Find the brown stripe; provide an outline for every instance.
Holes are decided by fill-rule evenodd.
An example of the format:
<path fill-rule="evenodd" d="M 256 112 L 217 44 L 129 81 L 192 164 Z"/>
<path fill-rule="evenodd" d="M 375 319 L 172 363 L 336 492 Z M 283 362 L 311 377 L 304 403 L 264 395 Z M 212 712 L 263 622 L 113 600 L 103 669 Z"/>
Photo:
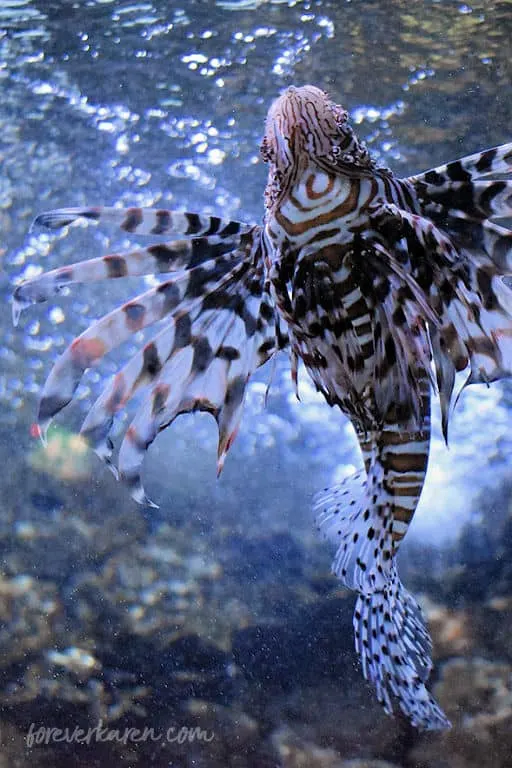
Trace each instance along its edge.
<path fill-rule="evenodd" d="M 386 490 L 395 497 L 419 497 L 422 488 L 422 484 L 417 484 L 413 486 L 390 486 L 388 482 Z"/>
<path fill-rule="evenodd" d="M 362 202 L 359 207 L 359 211 L 361 214 L 366 212 L 373 203 L 375 198 L 379 192 L 379 188 L 377 182 L 374 177 L 370 179 L 371 186 L 371 190 L 365 202 Z M 367 227 L 367 224 L 363 225 L 363 229 Z M 368 178 L 365 180 L 368 181 Z"/>
<path fill-rule="evenodd" d="M 350 273 L 343 281 L 335 283 L 336 294 L 338 298 L 343 299 L 347 295 L 351 293 L 358 288 L 359 288 L 359 284 L 356 279 L 354 273 Z"/>
<path fill-rule="evenodd" d="M 142 222 L 143 218 L 143 214 L 141 208 L 129 208 L 126 212 L 126 217 L 120 226 L 121 229 L 128 232 L 134 232 L 137 228 Z"/>
<path fill-rule="evenodd" d="M 406 485 L 422 485 L 424 480 L 424 475 L 425 473 L 421 471 L 417 473 L 409 473 L 398 475 L 393 475 L 392 480 L 393 484 Z"/>
<path fill-rule="evenodd" d="M 403 475 L 394 475 L 388 471 L 387 481 L 393 489 L 403 489 L 404 491 L 403 495 L 414 495 L 414 493 L 419 493 L 423 485 L 425 477 L 425 472 L 417 473 L 407 473 Z"/>
<path fill-rule="evenodd" d="M 116 254 L 112 254 L 104 257 L 104 261 L 109 278 L 118 278 L 126 276 L 128 273 L 126 262 L 124 258 Z"/>
<path fill-rule="evenodd" d="M 373 327 L 371 322 L 364 322 L 363 324 L 359 324 L 356 326 L 354 326 L 354 331 L 357 336 L 363 336 L 373 332 Z"/>
<path fill-rule="evenodd" d="M 393 505 L 393 519 L 403 523 L 409 524 L 414 514 L 414 510 L 397 505 Z"/>
<path fill-rule="evenodd" d="M 370 340 L 362 345 L 361 346 L 361 352 L 363 356 L 364 357 L 368 360 L 371 358 L 374 353 L 374 346 L 373 341 Z"/>
<path fill-rule="evenodd" d="M 380 438 L 380 442 L 385 446 L 410 444 L 415 445 L 419 442 L 426 442 L 425 451 L 428 451 L 428 432 L 425 431 L 417 435 L 416 439 L 411 440 L 411 433 L 409 432 L 397 431 L 385 429 Z"/>
<path fill-rule="evenodd" d="M 383 464 L 385 464 L 386 468 L 401 472 L 418 471 L 425 469 L 427 460 L 427 456 L 423 453 L 419 454 L 414 453 L 408 454 L 393 454 L 389 452 L 383 457 Z"/>
<path fill-rule="evenodd" d="M 275 217 L 277 221 L 280 225 L 290 236 L 303 234 L 313 227 L 317 227 L 329 223 L 335 219 L 343 218 L 354 211 L 357 208 L 360 188 L 360 180 L 354 179 L 351 183 L 349 194 L 344 201 L 330 211 L 313 218 L 302 221 L 297 223 L 293 223 L 278 210 Z"/>
<path fill-rule="evenodd" d="M 315 174 L 311 174 L 306 181 L 306 191 L 309 199 L 313 200 L 317 200 L 327 195 L 331 192 L 334 185 L 334 176 L 329 176 L 329 181 L 324 191 L 318 193 L 314 191 L 313 186 L 315 178 Z"/>
<path fill-rule="evenodd" d="M 329 244 L 318 250 L 307 259 L 314 265 L 319 262 L 326 265 L 334 273 L 339 272 L 343 267 L 345 258 L 350 250 L 346 246 L 342 246 L 338 244 Z M 340 231 L 338 227 L 336 229 L 328 230 L 324 230 L 314 235 L 307 243 L 312 243 L 322 239 L 334 236 Z M 341 280 L 339 284 L 344 283 Z"/>
<path fill-rule="evenodd" d="M 319 204 L 308 206 L 299 201 L 297 197 L 291 192 L 288 197 L 289 202 L 293 204 L 295 208 L 303 213 L 308 214 L 314 214 L 316 208 L 320 207 L 322 205 L 321 201 Z M 309 199 L 315 199 L 322 198 L 328 195 L 331 190 L 332 192 L 332 183 L 330 183 L 330 188 L 322 193 L 314 193 L 315 197 L 314 198 L 307 192 Z"/>
<path fill-rule="evenodd" d="M 363 296 L 362 296 L 347 308 L 346 306 L 347 313 L 350 319 L 353 320 L 362 316 L 368 313 L 368 305 Z"/>
<path fill-rule="evenodd" d="M 307 242 L 308 245 L 320 241 L 325 240 L 329 238 L 337 236 L 340 232 L 340 227 L 335 227 L 337 228 L 327 230 L 323 230 L 317 233 L 310 239 Z M 323 250 L 318 253 L 315 253 L 315 260 L 323 257 Z"/>

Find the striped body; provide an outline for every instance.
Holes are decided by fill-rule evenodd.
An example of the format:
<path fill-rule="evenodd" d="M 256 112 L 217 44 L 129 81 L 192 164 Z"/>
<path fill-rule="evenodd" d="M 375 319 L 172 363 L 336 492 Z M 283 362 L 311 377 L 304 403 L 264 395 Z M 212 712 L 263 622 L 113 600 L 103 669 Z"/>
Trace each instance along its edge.
<path fill-rule="evenodd" d="M 54 229 L 81 219 L 111 223 L 130 233 L 172 235 L 168 242 L 80 262 L 44 273 L 17 286 L 12 304 L 15 322 L 28 305 L 48 300 L 65 286 L 135 275 L 158 275 L 162 282 L 94 321 L 60 356 L 45 383 L 38 411 L 42 430 L 73 398 L 83 373 L 139 330 L 158 325 L 154 334 L 118 371 L 89 410 L 81 430 L 99 456 L 117 473 L 113 460 L 112 428 L 116 415 L 129 408 L 136 393 L 142 399 L 121 443 L 118 459 L 119 474 L 137 501 L 148 503 L 140 478 L 142 462 L 153 439 L 182 413 L 200 410 L 212 413 L 219 427 L 218 467 L 220 471 L 238 429 L 247 384 L 253 371 L 283 349 L 288 349 L 294 383 L 300 359 L 329 404 L 339 406 L 353 424 L 361 447 L 364 469 L 318 495 L 314 504 L 319 532 L 338 546 L 332 567 L 344 585 L 357 592 L 354 620 L 355 642 L 365 677 L 371 680 L 387 713 L 393 712 L 393 697 L 414 726 L 431 730 L 450 726 L 425 686 L 431 669 L 431 642 L 418 605 L 399 580 L 395 555 L 417 506 L 425 478 L 429 450 L 431 389 L 438 390 L 445 438 L 452 410 L 455 373 L 467 370 L 466 384 L 494 381 L 512 374 L 512 292 L 501 279 L 512 272 L 512 232 L 495 221 L 512 216 L 512 179 L 480 180 L 484 176 L 512 174 L 512 144 L 490 149 L 406 179 L 398 179 L 387 169 L 378 167 L 350 127 L 347 113 L 313 85 L 287 89 L 270 108 L 260 152 L 269 166 L 263 226 L 189 212 L 108 208 L 66 208 L 40 215 L 35 223 Z"/>
<path fill-rule="evenodd" d="M 407 204 L 402 183 L 386 175 L 354 179 L 320 171 L 309 165 L 276 210 L 266 217 L 265 228 L 268 243 L 267 267 L 275 302 L 287 324 L 292 349 L 303 362 L 316 385 L 331 405 L 338 405 L 351 419 L 358 434 L 368 476 L 382 469 L 383 501 L 388 509 L 392 523 L 390 555 L 405 534 L 421 494 L 427 465 L 430 433 L 430 386 L 428 373 L 418 369 L 418 376 L 423 377 L 421 417 L 418 421 L 406 402 L 400 413 L 396 402 L 384 411 L 374 396 L 379 384 L 378 376 L 388 373 L 382 367 L 378 371 L 376 330 L 379 304 L 383 297 L 384 281 L 371 285 L 365 272 L 365 244 L 361 243 L 360 232 L 377 235 L 373 228 L 372 213 L 377 202 L 390 198 L 403 207 Z M 427 335 L 423 327 L 425 361 L 429 359 Z"/>

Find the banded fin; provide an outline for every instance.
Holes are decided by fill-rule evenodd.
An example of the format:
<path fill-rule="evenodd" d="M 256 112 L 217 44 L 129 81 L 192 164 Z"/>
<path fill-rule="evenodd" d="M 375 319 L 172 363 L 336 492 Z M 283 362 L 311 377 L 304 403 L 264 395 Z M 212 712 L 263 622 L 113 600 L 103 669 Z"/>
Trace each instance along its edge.
<path fill-rule="evenodd" d="M 504 180 L 453 182 L 447 180 L 441 185 L 427 184 L 417 185 L 418 192 L 424 201 L 424 210 L 427 215 L 437 216 L 442 213 L 453 217 L 476 221 L 483 221 L 489 218 L 508 218 L 512 209 L 512 180 Z"/>
<path fill-rule="evenodd" d="M 140 467 L 146 451 L 156 435 L 182 413 L 200 410 L 209 412 L 215 417 L 219 428 L 218 467 L 219 472 L 238 429 L 247 382 L 252 372 L 286 344 L 265 280 L 260 227 L 253 227 L 243 235 L 223 240 L 211 237 L 163 245 L 165 256 L 180 270 L 169 279 L 99 319 L 73 342 L 55 364 L 44 386 L 39 411 L 39 419 L 43 428 L 72 398 L 84 371 L 138 331 L 160 321 L 164 327 L 121 368 L 95 402 L 84 420 L 82 431 L 100 457 L 117 473 L 112 463 L 112 428 L 115 415 L 128 406 L 135 393 L 142 392 L 144 397 L 122 443 L 119 455 L 120 475 L 130 487 L 136 501 L 149 503 L 140 483 Z M 25 291 L 22 300 L 41 292 L 41 285 L 51 286 L 54 275 L 47 274 L 19 286 Z M 104 266 L 101 259 L 76 265 L 75 277 L 98 277 Z M 154 249 L 144 249 L 128 253 L 136 264 L 140 253 L 149 267 L 154 256 Z"/>
<path fill-rule="evenodd" d="M 475 153 L 436 167 L 408 178 L 413 183 L 420 182 L 430 184 L 440 188 L 445 184 L 453 182 L 466 182 L 493 174 L 506 174 L 512 172 L 512 142 L 488 149 L 484 151 Z"/>
<path fill-rule="evenodd" d="M 50 229 L 58 229 L 71 224 L 80 219 L 104 223 L 110 223 L 131 234 L 150 235 L 162 235 L 168 233 L 187 236 L 205 236 L 216 235 L 220 237 L 229 237 L 249 231 L 252 225 L 219 217 L 164 209 L 124 208 L 108 207 L 71 207 L 52 210 L 36 217 L 32 226 L 40 226 Z"/>
<path fill-rule="evenodd" d="M 241 356 L 230 360 L 215 356 L 216 348 L 210 349 L 211 360 L 204 360 L 200 370 L 195 369 L 192 347 L 186 347 L 173 354 L 156 382 L 151 388 L 127 430 L 119 451 L 118 465 L 121 478 L 129 485 L 133 498 L 143 504 L 146 500 L 140 477 L 140 472 L 146 452 L 159 432 L 171 424 L 180 413 L 194 411 L 206 411 L 212 414 L 217 421 L 219 432 L 217 468 L 218 474 L 222 470 L 227 453 L 235 438 L 241 418 L 246 387 L 250 374 L 258 364 L 265 362 L 269 355 L 259 359 L 255 345 L 257 339 L 247 340 L 245 345 L 237 344 Z M 232 318 L 223 321 L 228 325 L 223 338 L 219 336 L 219 341 L 228 345 L 241 330 Z M 201 327 L 202 339 L 208 338 L 208 330 Z"/>
<path fill-rule="evenodd" d="M 512 142 L 449 163 L 403 180 L 405 184 L 412 185 L 422 213 L 429 221 L 422 220 L 423 231 L 430 227 L 430 240 L 449 239 L 459 252 L 455 258 L 449 258 L 450 266 L 437 260 L 432 274 L 434 285 L 430 291 L 430 301 L 439 304 L 443 322 L 440 329 L 430 329 L 442 409 L 443 432 L 447 439 L 450 405 L 456 373 L 471 365 L 466 384 L 492 381 L 512 374 L 512 290 L 501 280 L 502 276 L 512 274 L 512 231 L 497 224 L 491 218 L 512 218 L 512 179 L 478 181 L 483 176 L 512 173 Z M 416 273 L 421 274 L 421 266 Z"/>
<path fill-rule="evenodd" d="M 512 291 L 501 279 L 511 257 L 512 233 L 490 222 L 476 225 L 488 233 L 487 245 L 482 238 L 480 252 L 456 247 L 449 236 L 432 221 L 389 204 L 382 209 L 380 227 L 390 240 L 405 238 L 410 255 L 412 276 L 423 292 L 426 300 L 439 319 L 437 326 L 429 325 L 438 387 L 441 399 L 443 428 L 446 439 L 455 376 L 455 372 L 470 368 L 466 384 L 494 381 L 512 374 Z M 389 222 L 384 219 L 387 213 Z"/>
<path fill-rule="evenodd" d="M 244 235 L 224 238 L 218 236 L 196 237 L 186 240 L 176 240 L 120 253 L 114 253 L 61 267 L 44 273 L 17 286 L 13 295 L 13 311 L 16 325 L 21 312 L 31 304 L 44 302 L 60 292 L 63 288 L 78 283 L 90 283 L 110 279 L 118 279 L 126 277 L 165 274 L 201 266 L 210 267 L 209 262 L 219 260 L 225 257 L 226 262 L 230 262 L 230 254 L 245 244 Z M 252 232 L 248 232 L 245 240 L 250 240 Z"/>
<path fill-rule="evenodd" d="M 488 219 L 478 220 L 460 215 L 451 208 L 443 208 L 440 212 L 428 211 L 428 205 L 424 205 L 426 216 L 442 231 L 450 238 L 453 244 L 465 259 L 469 260 L 474 266 L 487 267 L 494 270 L 500 275 L 512 275 L 512 231 Z M 512 204 L 506 215 L 507 219 L 512 217 Z"/>
<path fill-rule="evenodd" d="M 429 730 L 440 730 L 450 728 L 450 723 L 425 686 L 432 667 L 431 653 L 432 643 L 424 623 L 419 606 L 400 581 L 394 565 L 384 589 L 368 594 L 358 594 L 354 615 L 355 646 L 361 660 L 364 677 L 375 685 L 378 699 L 388 714 L 393 714 L 392 695 L 396 698 L 402 711 L 417 728 Z"/>
<path fill-rule="evenodd" d="M 438 327 L 441 321 L 416 282 L 406 271 L 406 263 L 401 264 L 391 253 L 375 242 L 365 254 L 367 261 L 380 275 L 375 280 L 375 292 L 379 291 L 380 283 L 386 281 L 388 288 L 384 293 L 385 298 L 375 302 L 377 316 L 381 330 L 379 337 L 375 336 L 374 395 L 380 414 L 385 415 L 390 407 L 400 405 L 403 412 L 409 411 L 411 418 L 409 426 L 420 425 L 422 421 L 421 403 L 423 372 L 429 378 L 434 389 L 436 384 L 430 363 L 431 354 L 426 322 L 433 328 Z M 394 364 L 389 363 L 394 359 Z"/>
<path fill-rule="evenodd" d="M 179 273 L 177 277 L 160 284 L 117 308 L 93 323 L 67 347 L 52 368 L 43 388 L 38 415 L 38 422 L 45 433 L 51 421 L 72 399 L 85 371 L 92 366 L 97 364 L 110 352 L 129 339 L 133 334 L 150 326 L 166 317 L 184 301 L 192 271 Z"/>

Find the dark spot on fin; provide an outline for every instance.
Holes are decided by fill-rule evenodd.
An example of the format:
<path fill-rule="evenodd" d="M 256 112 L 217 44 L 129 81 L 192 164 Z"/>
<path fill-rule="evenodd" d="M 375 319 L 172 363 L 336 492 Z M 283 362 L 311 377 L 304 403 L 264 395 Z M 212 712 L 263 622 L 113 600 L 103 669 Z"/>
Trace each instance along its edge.
<path fill-rule="evenodd" d="M 475 165 L 476 170 L 481 173 L 491 170 L 493 163 L 497 153 L 496 149 L 493 149 L 483 152 L 481 156 Z"/>
<path fill-rule="evenodd" d="M 140 208 L 131 208 L 127 210 L 127 214 L 125 219 L 121 225 L 121 229 L 122 229 L 128 232 L 134 232 L 141 223 L 143 217 L 142 212 Z"/>
<path fill-rule="evenodd" d="M 125 259 L 120 256 L 114 255 L 108 255 L 103 259 L 106 265 L 109 278 L 119 278 L 123 277 L 127 275 L 127 270 L 126 263 Z"/>

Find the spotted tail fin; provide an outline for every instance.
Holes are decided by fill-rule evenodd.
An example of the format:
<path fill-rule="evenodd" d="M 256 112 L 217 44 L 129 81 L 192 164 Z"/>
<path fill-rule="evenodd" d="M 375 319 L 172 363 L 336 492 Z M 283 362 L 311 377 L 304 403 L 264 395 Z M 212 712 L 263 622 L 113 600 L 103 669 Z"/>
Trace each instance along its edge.
<path fill-rule="evenodd" d="M 42 275 L 19 286 L 15 298 L 20 307 L 50 297 L 66 274 L 75 282 L 169 271 L 168 279 L 97 320 L 72 343 L 55 364 L 44 387 L 39 410 L 39 421 L 44 428 L 72 399 L 83 373 L 139 330 L 158 324 L 156 334 L 116 374 L 87 414 L 82 430 L 96 451 L 107 463 L 111 462 L 112 447 L 111 430 L 115 415 L 128 406 L 135 394 L 142 394 L 142 402 L 125 436 L 119 455 L 120 474 L 129 485 L 137 502 L 147 501 L 140 480 L 140 468 L 145 452 L 156 435 L 182 413 L 200 410 L 209 412 L 216 418 L 219 428 L 218 466 L 220 470 L 238 428 L 247 382 L 252 372 L 285 343 L 265 281 L 261 227 L 251 227 L 244 234 L 221 238 L 217 235 L 173 242 L 77 264 Z"/>
<path fill-rule="evenodd" d="M 419 606 L 411 595 L 404 588 L 393 566 L 386 585 L 380 590 L 358 595 L 354 615 L 355 645 L 361 659 L 364 676 L 375 685 L 378 699 L 388 714 L 393 712 L 391 694 L 396 698 L 402 711 L 416 727 L 427 730 L 449 729 L 450 723 L 425 686 L 432 664 L 430 656 L 432 644 L 424 623 Z"/>
<path fill-rule="evenodd" d="M 389 409 L 382 428 L 374 432 L 358 431 L 365 467 L 332 489 L 326 489 L 317 496 L 315 504 L 316 522 L 321 535 L 339 545 L 333 563 L 333 570 L 345 586 L 359 592 L 354 617 L 355 641 L 365 677 L 375 685 L 378 698 L 388 713 L 392 713 L 392 695 L 414 725 L 427 729 L 448 727 L 449 723 L 425 687 L 432 666 L 431 655 L 432 645 L 417 603 L 399 581 L 396 564 L 396 555 L 417 507 L 425 479 L 430 443 L 430 382 L 429 375 L 418 360 L 416 373 L 420 399 L 418 405 L 419 423 L 409 432 L 404 423 L 414 424 L 417 420 L 408 418 L 402 406 Z"/>
<path fill-rule="evenodd" d="M 395 553 L 416 505 L 422 485 L 417 472 L 397 473 L 391 480 L 397 494 L 406 493 L 393 503 L 385 489 L 390 483 L 384 483 L 384 471 L 379 481 L 373 466 L 366 477 L 364 470 L 354 474 L 335 488 L 321 493 L 316 499 L 317 525 L 322 535 L 339 544 L 332 569 L 346 587 L 359 591 L 354 616 L 355 647 L 360 658 L 364 677 L 374 684 L 378 700 L 389 715 L 393 713 L 392 697 L 396 698 L 401 709 L 414 726 L 425 729 L 446 729 L 451 725 L 425 686 L 433 664 L 431 657 L 432 643 L 417 603 L 400 582 L 396 568 Z"/>

